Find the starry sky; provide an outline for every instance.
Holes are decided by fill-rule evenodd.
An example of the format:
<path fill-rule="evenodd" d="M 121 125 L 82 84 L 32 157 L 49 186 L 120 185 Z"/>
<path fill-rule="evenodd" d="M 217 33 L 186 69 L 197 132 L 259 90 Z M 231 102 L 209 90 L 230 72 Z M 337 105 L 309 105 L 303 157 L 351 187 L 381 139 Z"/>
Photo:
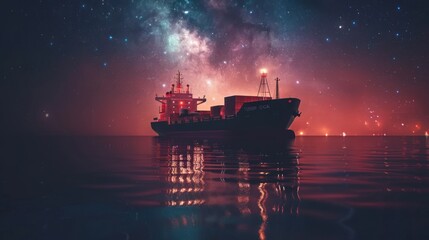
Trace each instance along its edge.
<path fill-rule="evenodd" d="M 103 0 L 71 0 L 67 1 L 45 0 L 3 2 L 1 9 L 2 27 L 1 48 L 1 129 L 3 133 L 18 134 L 127 135 L 154 135 L 149 123 L 158 113 L 158 103 L 154 100 L 155 94 L 161 95 L 168 90 L 178 69 L 184 74 L 184 82 L 190 84 L 195 97 L 205 95 L 208 100 L 200 109 L 208 109 L 213 105 L 223 104 L 223 97 L 230 95 L 256 95 L 259 85 L 259 70 L 266 67 L 273 95 L 276 77 L 280 78 L 280 97 L 300 97 L 302 116 L 296 119 L 291 128 L 301 135 L 341 135 L 344 131 L 348 135 L 424 135 L 429 129 L 429 73 L 428 69 L 429 59 L 429 3 L 425 1 L 392 1 L 276 0 L 268 1 L 208 0 L 204 1 L 182 0 L 125 0 L 121 1 Z"/>

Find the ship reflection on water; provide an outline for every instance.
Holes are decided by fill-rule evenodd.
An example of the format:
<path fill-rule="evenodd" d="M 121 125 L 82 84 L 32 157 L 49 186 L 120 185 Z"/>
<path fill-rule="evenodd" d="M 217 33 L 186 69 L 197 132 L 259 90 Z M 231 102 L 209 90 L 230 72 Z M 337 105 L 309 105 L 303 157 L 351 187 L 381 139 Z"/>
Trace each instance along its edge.
<path fill-rule="evenodd" d="M 299 205 L 300 201 L 299 190 L 299 155 L 291 149 L 292 140 L 283 139 L 279 141 L 251 142 L 238 139 L 232 140 L 220 139 L 200 140 L 181 138 L 158 138 L 156 142 L 162 164 L 161 168 L 167 185 L 165 192 L 165 206 L 177 207 L 201 205 L 218 207 L 223 206 L 218 213 L 224 216 L 217 216 L 218 220 L 224 221 L 228 218 L 234 219 L 234 215 L 251 218 L 257 216 L 260 222 L 257 233 L 260 239 L 266 239 L 266 229 L 271 214 L 284 215 L 299 215 Z M 198 219 L 194 212 L 190 212 L 171 219 L 171 223 L 175 226 L 184 226 L 191 223 L 195 225 Z M 241 225 L 246 230 L 252 227 Z M 209 156 L 204 155 L 207 150 Z"/>
<path fill-rule="evenodd" d="M 166 181 L 169 185 L 166 194 L 167 197 L 166 206 L 181 206 L 198 205 L 206 203 L 201 194 L 204 190 L 205 185 L 204 180 L 204 159 L 203 148 L 202 146 L 182 145 L 167 145 L 168 153 L 167 168 Z"/>

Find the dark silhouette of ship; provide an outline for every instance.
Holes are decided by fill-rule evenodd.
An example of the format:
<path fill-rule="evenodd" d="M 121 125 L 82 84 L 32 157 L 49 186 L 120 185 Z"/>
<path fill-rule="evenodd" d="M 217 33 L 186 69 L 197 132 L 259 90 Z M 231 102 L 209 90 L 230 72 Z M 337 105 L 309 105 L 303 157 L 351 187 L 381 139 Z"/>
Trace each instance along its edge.
<path fill-rule="evenodd" d="M 187 84 L 184 90 L 181 72 L 177 72 L 176 83 L 171 85 L 171 90 L 167 92 L 164 96 L 156 96 L 154 99 L 162 104 L 159 110 L 159 117 L 155 118 L 151 125 L 152 129 L 161 136 L 176 135 L 184 136 L 185 135 L 220 135 L 243 136 L 278 136 L 295 137 L 295 133 L 288 129 L 296 117 L 301 115 L 299 111 L 300 99 L 294 98 L 279 98 L 278 79 L 276 77 L 276 98 L 272 100 L 267 80 L 267 74 L 266 70 L 261 70 L 261 80 L 257 96 L 243 96 L 239 95 L 229 96 L 224 98 L 224 105 L 211 106 L 210 111 L 198 111 L 197 106 L 207 101 L 206 98 L 194 98 Z"/>

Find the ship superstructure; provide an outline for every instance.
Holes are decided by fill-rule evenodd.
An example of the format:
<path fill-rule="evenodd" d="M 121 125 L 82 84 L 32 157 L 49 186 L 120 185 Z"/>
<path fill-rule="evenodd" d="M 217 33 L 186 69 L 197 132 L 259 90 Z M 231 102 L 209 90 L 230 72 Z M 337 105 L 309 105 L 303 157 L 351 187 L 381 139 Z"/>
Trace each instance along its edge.
<path fill-rule="evenodd" d="M 193 95 L 190 91 L 190 87 L 188 83 L 185 89 L 183 89 L 183 79 L 182 75 L 179 70 L 176 76 L 176 84 L 172 84 L 170 91 L 166 92 L 165 96 L 160 97 L 156 95 L 155 100 L 161 103 L 161 106 L 159 110 L 159 116 L 158 121 L 170 121 L 177 118 L 181 115 L 184 115 L 190 112 L 193 113 L 197 112 L 197 106 L 202 103 L 206 102 L 206 98 L 193 98 Z"/>

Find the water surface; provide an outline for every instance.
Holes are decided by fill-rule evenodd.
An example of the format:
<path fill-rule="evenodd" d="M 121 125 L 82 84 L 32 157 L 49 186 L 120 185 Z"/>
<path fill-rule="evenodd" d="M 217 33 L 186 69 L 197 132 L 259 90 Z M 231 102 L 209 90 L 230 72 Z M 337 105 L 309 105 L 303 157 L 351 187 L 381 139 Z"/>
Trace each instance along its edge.
<path fill-rule="evenodd" d="M 300 137 L 292 141 L 284 139 L 260 139 L 256 140 L 208 138 L 106 137 L 23 137 L 3 140 L 1 144 L 2 158 L 1 162 L 0 229 L 1 239 L 429 239 L 429 140 L 424 137 Z"/>

